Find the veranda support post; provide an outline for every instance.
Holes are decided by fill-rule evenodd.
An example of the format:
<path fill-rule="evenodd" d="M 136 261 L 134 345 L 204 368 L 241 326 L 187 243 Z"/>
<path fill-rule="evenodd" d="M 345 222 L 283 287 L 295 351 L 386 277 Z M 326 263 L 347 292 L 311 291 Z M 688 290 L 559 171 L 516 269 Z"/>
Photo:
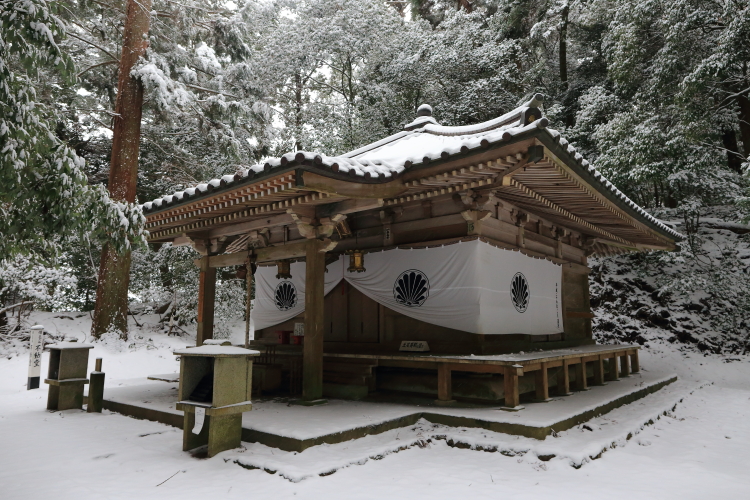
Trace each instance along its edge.
<path fill-rule="evenodd" d="M 199 285 L 197 319 L 197 331 L 196 346 L 201 346 L 207 340 L 213 338 L 214 315 L 216 277 L 216 268 L 209 266 L 209 256 L 205 256 L 200 259 Z"/>
<path fill-rule="evenodd" d="M 566 396 L 571 394 L 570 389 L 570 384 L 569 369 L 570 361 L 566 359 L 562 361 L 562 367 L 558 373 L 557 384 L 557 396 Z"/>
<path fill-rule="evenodd" d="M 316 239 L 308 239 L 306 245 L 306 276 L 305 311 L 305 336 L 303 350 L 303 387 L 302 404 L 318 404 L 326 402 L 322 399 L 323 385 L 323 347 L 324 325 L 324 294 L 325 252 L 321 251 L 321 242 Z"/>
<path fill-rule="evenodd" d="M 546 402 L 550 400 L 549 395 L 549 389 L 548 370 L 547 363 L 542 362 L 539 369 L 535 373 L 535 396 L 537 401 L 542 402 Z"/>
<path fill-rule="evenodd" d="M 575 365 L 576 373 L 576 391 L 588 391 L 587 376 L 587 367 L 586 362 L 582 357 L 579 363 Z"/>
<path fill-rule="evenodd" d="M 87 410 L 88 414 L 94 412 L 102 413 L 103 405 L 103 399 L 105 379 L 105 373 L 102 372 L 102 358 L 97 358 L 95 364 L 95 370 L 90 373 L 90 379 Z"/>
<path fill-rule="evenodd" d="M 634 373 L 638 373 L 640 370 L 639 357 L 639 353 L 638 348 L 636 348 L 631 355 L 631 372 Z"/>
<path fill-rule="evenodd" d="M 617 354 L 613 353 L 609 358 L 608 363 L 608 380 L 613 381 L 618 381 L 620 377 L 619 375 L 618 358 Z"/>
<path fill-rule="evenodd" d="M 511 411 L 516 411 L 522 409 L 520 405 L 520 397 L 518 383 L 518 377 L 523 375 L 523 367 L 520 365 L 505 366 L 504 381 L 504 390 L 505 406 L 503 409 Z"/>
<path fill-rule="evenodd" d="M 438 378 L 438 398 L 436 402 L 439 404 L 450 404 L 455 402 L 452 397 L 452 378 L 450 366 L 444 363 L 440 363 L 437 368 Z"/>
<path fill-rule="evenodd" d="M 604 381 L 604 364 L 603 366 L 604 356 L 600 354 L 595 361 L 594 359 L 594 384 L 599 386 L 606 385 Z"/>
<path fill-rule="evenodd" d="M 630 362 L 630 358 L 628 354 L 626 352 L 624 355 L 620 357 L 621 361 L 621 376 L 624 377 L 629 377 L 631 372 Z"/>

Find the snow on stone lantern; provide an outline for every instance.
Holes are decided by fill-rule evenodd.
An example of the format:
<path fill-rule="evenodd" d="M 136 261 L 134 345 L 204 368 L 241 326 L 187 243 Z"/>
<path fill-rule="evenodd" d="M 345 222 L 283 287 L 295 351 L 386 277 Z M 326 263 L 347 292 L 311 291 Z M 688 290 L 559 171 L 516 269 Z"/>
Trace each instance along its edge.
<path fill-rule="evenodd" d="M 257 351 L 226 345 L 206 344 L 199 347 L 182 349 L 174 352 L 180 359 L 179 401 L 176 408 L 184 412 L 183 435 L 183 450 L 186 451 L 207 445 L 209 458 L 223 451 L 239 447 L 241 443 L 242 421 L 242 413 L 252 409 L 251 395 L 252 385 L 252 357 L 261 354 Z"/>
<path fill-rule="evenodd" d="M 89 352 L 94 346 L 75 342 L 60 342 L 49 346 L 50 354 L 48 377 L 45 381 L 49 386 L 47 409 L 52 410 L 82 409 L 84 387 L 89 381 L 86 377 L 87 372 Z"/>

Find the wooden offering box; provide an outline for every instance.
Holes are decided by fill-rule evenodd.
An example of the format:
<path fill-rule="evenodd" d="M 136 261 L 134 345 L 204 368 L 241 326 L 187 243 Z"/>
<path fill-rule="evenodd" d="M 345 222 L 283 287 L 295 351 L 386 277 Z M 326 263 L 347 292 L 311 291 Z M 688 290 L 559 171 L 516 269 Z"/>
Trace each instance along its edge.
<path fill-rule="evenodd" d="M 252 357 L 261 354 L 257 351 L 232 346 L 204 345 L 199 347 L 178 350 L 173 354 L 181 356 L 180 371 L 179 401 L 176 408 L 184 413 L 183 436 L 183 450 L 187 451 L 204 445 L 208 445 L 208 457 L 214 456 L 222 451 L 239 447 L 241 442 L 242 420 L 242 413 L 252 409 L 251 397 L 252 385 Z M 196 413 L 205 413 L 204 421 L 201 429 L 195 429 Z"/>
<path fill-rule="evenodd" d="M 53 410 L 82 409 L 84 385 L 88 383 L 87 374 L 89 351 L 94 346 L 73 342 L 62 342 L 48 346 L 50 354 L 48 377 L 45 381 L 49 386 L 47 409 Z"/>

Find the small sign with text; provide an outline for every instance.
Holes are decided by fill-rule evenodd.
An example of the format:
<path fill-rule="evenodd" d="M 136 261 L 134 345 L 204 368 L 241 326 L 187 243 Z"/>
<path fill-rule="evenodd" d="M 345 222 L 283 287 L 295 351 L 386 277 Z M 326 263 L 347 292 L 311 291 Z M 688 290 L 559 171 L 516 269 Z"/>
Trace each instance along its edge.
<path fill-rule="evenodd" d="M 293 336 L 299 337 L 303 337 L 304 335 L 304 323 L 295 323 L 294 325 Z"/>
<path fill-rule="evenodd" d="M 429 347 L 427 341 L 402 341 L 400 346 L 399 351 L 422 352 L 429 352 Z"/>
<path fill-rule="evenodd" d="M 44 327 L 37 325 L 30 328 L 30 356 L 28 369 L 27 390 L 38 389 L 40 384 L 41 362 L 42 358 L 43 346 L 42 339 L 43 341 Z"/>

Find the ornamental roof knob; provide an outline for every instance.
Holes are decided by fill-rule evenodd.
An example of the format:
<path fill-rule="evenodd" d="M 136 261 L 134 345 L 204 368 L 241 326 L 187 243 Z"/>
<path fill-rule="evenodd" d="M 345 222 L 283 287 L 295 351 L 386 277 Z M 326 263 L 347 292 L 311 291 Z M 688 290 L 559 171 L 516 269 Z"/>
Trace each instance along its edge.
<path fill-rule="evenodd" d="M 423 104 L 421 105 L 420 105 L 417 111 L 417 115 L 418 117 L 425 116 L 432 116 L 432 107 L 428 104 Z"/>

